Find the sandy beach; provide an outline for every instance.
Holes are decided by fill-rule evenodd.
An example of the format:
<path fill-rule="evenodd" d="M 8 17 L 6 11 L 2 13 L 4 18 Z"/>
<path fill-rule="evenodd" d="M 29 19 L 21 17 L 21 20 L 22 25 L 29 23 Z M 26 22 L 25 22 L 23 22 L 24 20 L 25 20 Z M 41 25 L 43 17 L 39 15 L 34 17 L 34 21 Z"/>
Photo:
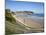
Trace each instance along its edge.
<path fill-rule="evenodd" d="M 43 30 L 44 25 L 44 21 L 43 17 L 39 19 L 37 17 L 35 18 L 36 17 L 32 18 L 28 18 L 24 17 L 26 18 L 22 17 L 16 16 L 16 18 L 28 26 L 33 28 L 35 28 L 31 30 Z"/>

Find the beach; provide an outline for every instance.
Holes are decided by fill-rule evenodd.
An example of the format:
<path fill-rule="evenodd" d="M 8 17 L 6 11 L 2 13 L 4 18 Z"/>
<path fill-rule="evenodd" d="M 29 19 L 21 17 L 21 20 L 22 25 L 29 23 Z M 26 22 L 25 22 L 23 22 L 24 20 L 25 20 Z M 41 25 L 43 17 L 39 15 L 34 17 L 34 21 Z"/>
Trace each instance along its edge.
<path fill-rule="evenodd" d="M 16 16 L 16 18 L 22 22 L 24 22 L 22 23 L 34 29 L 31 30 L 39 30 L 43 31 L 44 29 L 43 30 L 44 26 L 44 18 L 42 17 L 30 16 L 32 17 L 25 16 L 27 17 L 20 16 Z"/>

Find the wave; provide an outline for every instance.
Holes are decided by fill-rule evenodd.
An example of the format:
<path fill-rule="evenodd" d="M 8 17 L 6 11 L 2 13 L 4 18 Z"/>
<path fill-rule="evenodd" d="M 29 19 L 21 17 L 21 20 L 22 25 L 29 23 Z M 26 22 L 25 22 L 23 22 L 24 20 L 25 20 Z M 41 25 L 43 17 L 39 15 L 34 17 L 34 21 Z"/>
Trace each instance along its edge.
<path fill-rule="evenodd" d="M 33 16 L 44 17 L 44 14 L 34 14 L 30 15 Z"/>

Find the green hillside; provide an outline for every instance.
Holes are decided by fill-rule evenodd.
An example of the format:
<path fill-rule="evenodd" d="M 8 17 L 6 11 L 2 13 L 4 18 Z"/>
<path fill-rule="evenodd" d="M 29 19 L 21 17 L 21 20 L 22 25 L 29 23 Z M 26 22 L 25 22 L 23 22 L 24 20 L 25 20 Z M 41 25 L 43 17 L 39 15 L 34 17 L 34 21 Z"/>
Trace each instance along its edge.
<path fill-rule="evenodd" d="M 28 30 L 26 28 L 24 25 L 17 23 L 13 16 L 10 14 L 14 14 L 12 13 L 9 11 L 9 13 L 6 9 L 5 11 L 5 27 L 6 29 L 5 30 L 6 34 L 14 34 L 23 33 Z"/>

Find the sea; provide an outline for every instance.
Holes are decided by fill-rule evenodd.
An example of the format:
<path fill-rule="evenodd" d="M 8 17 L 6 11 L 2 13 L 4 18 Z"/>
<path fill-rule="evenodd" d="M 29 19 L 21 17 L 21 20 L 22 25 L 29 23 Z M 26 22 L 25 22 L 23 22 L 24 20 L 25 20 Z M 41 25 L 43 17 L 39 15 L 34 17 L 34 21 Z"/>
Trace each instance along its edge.
<path fill-rule="evenodd" d="M 16 16 L 25 17 L 30 17 L 28 18 L 35 17 L 44 17 L 44 14 L 16 14 Z"/>

